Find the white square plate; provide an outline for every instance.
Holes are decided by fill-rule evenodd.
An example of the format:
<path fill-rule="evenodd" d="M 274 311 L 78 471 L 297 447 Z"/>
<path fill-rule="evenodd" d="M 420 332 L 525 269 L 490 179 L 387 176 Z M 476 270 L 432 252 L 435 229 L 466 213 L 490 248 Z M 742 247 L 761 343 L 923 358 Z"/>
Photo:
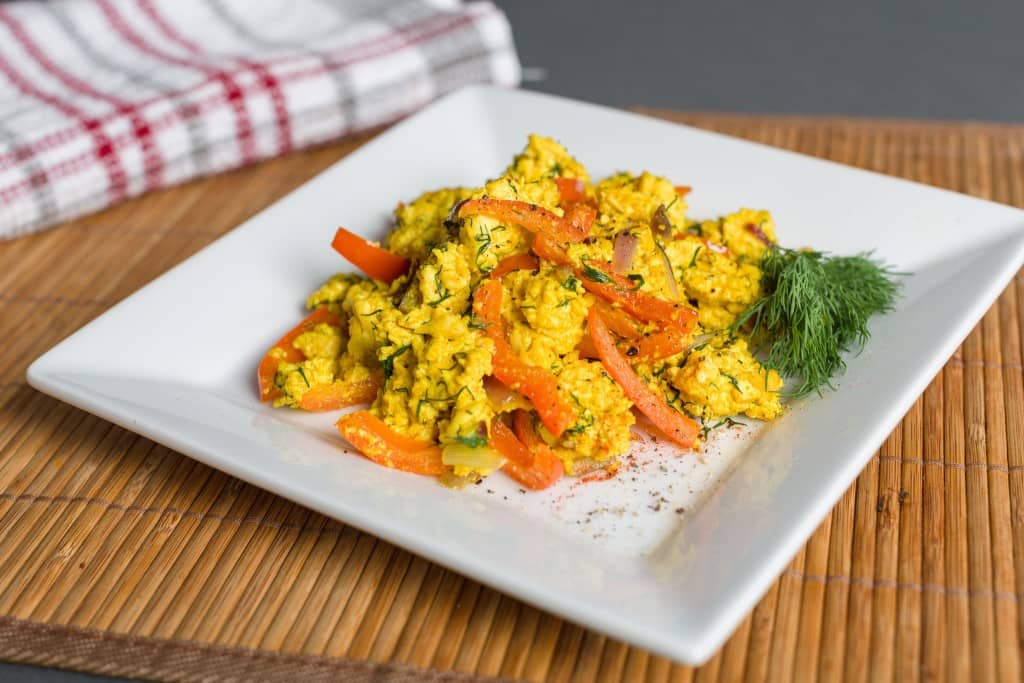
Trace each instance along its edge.
<path fill-rule="evenodd" d="M 642 116 L 525 92 L 475 88 L 456 93 L 401 123 L 116 306 L 36 361 L 28 371 L 33 386 L 247 481 L 322 512 L 549 611 L 682 662 L 700 663 L 713 653 L 779 573 L 1024 261 L 1024 211 Z M 690 216 L 713 217 L 745 206 L 771 209 L 783 245 L 814 247 L 843 254 L 871 250 L 909 272 L 897 311 L 873 320 L 873 337 L 864 352 L 852 358 L 836 392 L 804 402 L 754 438 L 754 428 L 718 435 L 703 455 L 685 454 L 641 439 L 619 477 L 601 482 L 562 481 L 552 492 L 523 493 L 501 475 L 462 492 L 448 491 L 432 479 L 391 471 L 346 453 L 329 416 L 272 409 L 257 402 L 254 370 L 265 349 L 302 316 L 301 303 L 329 275 L 348 266 L 328 247 L 337 223 L 379 239 L 388 227 L 391 207 L 431 187 L 479 184 L 500 172 L 532 131 L 556 137 L 598 177 L 619 169 L 648 170 L 694 187 Z"/>

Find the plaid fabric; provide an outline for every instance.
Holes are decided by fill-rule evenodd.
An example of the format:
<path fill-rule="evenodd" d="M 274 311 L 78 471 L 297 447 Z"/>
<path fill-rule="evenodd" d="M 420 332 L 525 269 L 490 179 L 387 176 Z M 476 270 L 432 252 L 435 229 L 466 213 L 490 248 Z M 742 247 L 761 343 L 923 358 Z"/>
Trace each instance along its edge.
<path fill-rule="evenodd" d="M 26 234 L 154 189 L 240 166 L 394 120 L 463 85 L 480 82 L 516 85 L 520 69 L 505 16 L 487 1 L 462 4 L 420 0 L 53 0 L 0 4 L 0 239 Z"/>

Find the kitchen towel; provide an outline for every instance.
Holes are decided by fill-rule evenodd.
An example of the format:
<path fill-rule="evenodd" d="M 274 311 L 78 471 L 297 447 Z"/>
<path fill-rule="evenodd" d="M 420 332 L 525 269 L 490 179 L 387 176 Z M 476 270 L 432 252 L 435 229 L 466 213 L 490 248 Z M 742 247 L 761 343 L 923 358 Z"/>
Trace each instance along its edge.
<path fill-rule="evenodd" d="M 518 84 L 520 70 L 508 23 L 502 12 L 489 2 L 462 3 L 421 0 L 45 0 L 0 3 L 0 240 L 26 234 L 152 190 L 237 167 L 399 119 L 445 93 L 472 83 Z"/>

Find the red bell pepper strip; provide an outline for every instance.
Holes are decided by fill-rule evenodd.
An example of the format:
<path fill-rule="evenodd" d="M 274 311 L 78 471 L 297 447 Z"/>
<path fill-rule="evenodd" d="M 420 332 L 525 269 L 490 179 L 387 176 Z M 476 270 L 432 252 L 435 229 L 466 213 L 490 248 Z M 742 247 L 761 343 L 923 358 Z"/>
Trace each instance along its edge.
<path fill-rule="evenodd" d="M 548 445 L 542 440 L 535 427 L 532 415 L 527 411 L 521 409 L 516 411 L 513 417 L 513 429 L 518 438 L 533 456 L 532 471 L 540 474 L 540 481 L 544 482 L 544 488 L 561 478 L 564 473 L 564 466 L 562 461 Z"/>
<path fill-rule="evenodd" d="M 500 261 L 490 273 L 491 278 L 499 279 L 511 272 L 519 270 L 535 270 L 539 267 L 539 263 L 536 257 L 528 253 L 521 253 L 508 256 Z"/>
<path fill-rule="evenodd" d="M 693 190 L 690 186 L 681 185 L 677 185 L 673 187 L 678 196 L 685 196 Z"/>
<path fill-rule="evenodd" d="M 682 352 L 686 348 L 688 336 L 681 333 L 677 327 L 669 326 L 661 331 L 647 335 L 626 343 L 626 355 L 630 357 L 633 362 L 658 360 L 672 356 Z M 633 349 L 637 350 L 634 354 Z"/>
<path fill-rule="evenodd" d="M 344 415 L 337 421 L 336 426 L 343 437 L 369 459 L 378 464 L 410 473 L 438 476 L 446 470 L 442 460 L 442 450 L 438 445 L 410 438 L 395 431 L 389 427 L 381 420 L 368 411 L 363 410 Z"/>
<path fill-rule="evenodd" d="M 634 283 L 627 278 L 611 271 L 610 267 L 602 269 L 595 268 L 588 263 L 581 267 L 573 264 L 567 252 L 562 246 L 543 236 L 539 235 L 534 239 L 533 250 L 541 258 L 572 268 L 584 287 L 594 294 L 611 303 L 618 303 L 621 308 L 638 319 L 648 322 L 655 322 L 677 328 L 679 334 L 685 337 L 695 328 L 698 313 L 691 307 L 661 299 L 650 294 L 637 289 Z"/>
<path fill-rule="evenodd" d="M 685 349 L 688 335 L 681 332 L 677 325 L 669 325 L 659 332 L 645 335 L 636 320 L 620 308 L 611 305 L 597 298 L 592 308 L 596 309 L 611 330 L 625 339 L 619 346 L 632 363 L 657 360 L 677 354 Z M 590 352 L 593 346 L 581 346 L 581 353 Z"/>
<path fill-rule="evenodd" d="M 595 299 L 592 308 L 597 309 L 611 330 L 617 334 L 627 339 L 639 339 L 642 335 L 642 329 L 636 319 L 631 316 L 620 308 L 612 305 L 601 299 Z"/>
<path fill-rule="evenodd" d="M 588 327 L 603 366 L 622 389 L 627 398 L 645 415 L 674 442 L 684 448 L 691 448 L 696 441 L 699 427 L 694 421 L 669 406 L 663 398 L 646 385 L 631 367 L 627 358 L 616 348 L 614 337 L 597 311 L 591 310 L 588 319 Z"/>
<path fill-rule="evenodd" d="M 528 447 L 504 422 L 496 418 L 491 422 L 490 444 L 508 460 L 501 470 L 528 489 L 539 490 L 549 487 L 563 475 L 564 469 L 561 461 L 539 438 L 535 439 L 543 445 L 543 449 Z M 524 410 L 519 412 L 525 414 Z"/>
<path fill-rule="evenodd" d="M 533 404 L 546 428 L 558 438 L 576 419 L 575 410 L 558 389 L 558 380 L 552 373 L 542 368 L 529 365 L 519 358 L 506 339 L 504 327 L 501 319 L 502 285 L 498 280 L 489 279 L 483 282 L 474 293 L 473 311 L 486 324 L 484 331 L 494 344 L 495 349 L 492 361 L 492 374 L 499 381 L 511 389 L 525 395 Z"/>
<path fill-rule="evenodd" d="M 534 239 L 532 246 L 534 253 L 541 258 L 555 263 L 562 266 L 570 267 L 574 266 L 564 246 L 556 240 L 543 235 L 537 235 Z"/>
<path fill-rule="evenodd" d="M 597 213 L 594 208 L 586 204 L 579 203 L 577 204 L 571 204 L 565 211 L 565 218 L 573 226 L 576 231 L 585 235 L 589 235 Z"/>
<path fill-rule="evenodd" d="M 558 215 L 537 205 L 515 200 L 482 198 L 466 200 L 458 208 L 458 216 L 481 214 L 519 226 L 538 235 L 546 235 L 558 241 L 567 242 L 580 242 L 589 235 L 589 226 L 584 230 L 582 215 L 575 221 Z"/>
<path fill-rule="evenodd" d="M 309 411 L 318 412 L 338 410 L 356 405 L 370 403 L 375 399 L 382 384 L 381 376 L 373 376 L 365 380 L 347 383 L 339 382 L 313 386 L 303 394 L 298 404 L 300 408 Z"/>
<path fill-rule="evenodd" d="M 333 248 L 340 254 L 368 276 L 376 280 L 390 282 L 407 273 L 410 265 L 410 260 L 380 247 L 349 231 L 344 228 L 339 228 L 332 242 Z"/>
<path fill-rule="evenodd" d="M 561 200 L 563 204 L 568 204 L 585 202 L 587 198 L 585 190 L 585 184 L 582 180 L 574 178 L 557 177 L 553 179 L 558 188 Z"/>
<path fill-rule="evenodd" d="M 305 359 L 304 354 L 293 346 L 294 340 L 303 333 L 311 331 L 320 324 L 327 324 L 333 326 L 340 326 L 339 317 L 325 306 L 320 306 L 313 311 L 295 327 L 287 333 L 274 344 L 261 361 L 258 368 L 258 388 L 261 402 L 276 398 L 281 395 L 274 382 L 279 362 L 297 363 Z"/>

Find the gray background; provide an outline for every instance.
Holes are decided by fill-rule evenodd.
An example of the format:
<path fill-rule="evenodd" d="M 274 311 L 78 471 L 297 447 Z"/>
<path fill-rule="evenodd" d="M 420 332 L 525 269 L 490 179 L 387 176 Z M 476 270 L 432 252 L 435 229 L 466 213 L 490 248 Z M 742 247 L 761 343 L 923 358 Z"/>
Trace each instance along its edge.
<path fill-rule="evenodd" d="M 673 2 L 611 0 L 538 1 L 534 0 L 496 0 L 511 20 L 522 63 L 546 71 L 546 79 L 525 84 L 529 88 L 617 106 L 641 105 L 681 109 L 757 112 L 828 113 L 891 117 L 1024 121 L 1024 0 L 876 0 L 760 2 L 756 0 Z"/>
<path fill-rule="evenodd" d="M 528 81 L 524 87 L 617 106 L 643 106 L 698 110 L 801 113 L 949 119 L 977 119 L 1024 122 L 1024 0 L 985 0 L 974 2 L 943 0 L 851 0 L 842 3 L 801 0 L 780 3 L 739 0 L 692 2 L 628 2 L 624 0 L 496 0 L 510 18 Z M 0 681 L 16 683 L 90 683 L 114 679 L 41 668 L 0 663 Z"/>

